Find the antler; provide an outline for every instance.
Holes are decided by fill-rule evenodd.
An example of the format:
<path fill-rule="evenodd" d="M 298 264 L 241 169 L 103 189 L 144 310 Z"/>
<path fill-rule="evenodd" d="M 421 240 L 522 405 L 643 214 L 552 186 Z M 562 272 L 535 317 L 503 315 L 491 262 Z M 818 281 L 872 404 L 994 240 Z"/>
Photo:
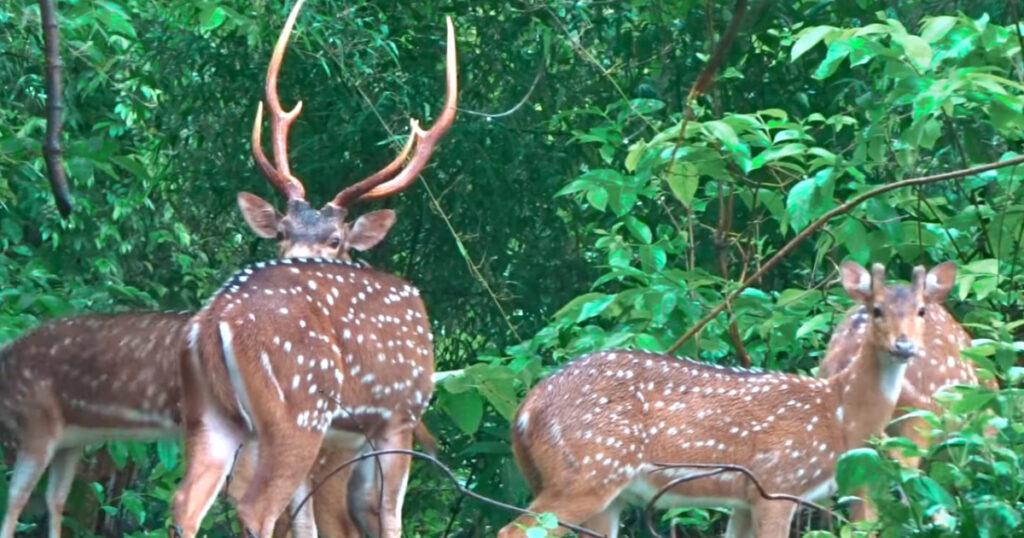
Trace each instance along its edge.
<path fill-rule="evenodd" d="M 268 68 L 265 86 L 265 101 L 270 113 L 271 140 L 276 167 L 269 160 L 263 151 L 261 143 L 261 131 L 263 108 L 263 103 L 259 103 L 252 133 L 252 148 L 253 156 L 262 173 L 281 194 L 288 199 L 305 199 L 305 192 L 302 183 L 290 173 L 287 144 L 289 128 L 302 110 L 302 101 L 297 102 L 293 109 L 287 112 L 282 108 L 277 91 L 277 79 L 289 37 L 304 0 L 297 0 L 288 17 L 275 46 Z"/>
<path fill-rule="evenodd" d="M 453 21 L 447 16 L 446 99 L 442 112 L 431 128 L 426 131 L 422 130 L 415 119 L 410 121 L 411 131 L 409 139 L 399 156 L 380 171 L 340 192 L 331 203 L 339 207 L 347 207 L 358 202 L 378 199 L 393 195 L 409 187 L 429 161 L 435 146 L 450 128 L 456 118 L 458 90 L 457 59 Z M 416 151 L 403 169 L 398 170 L 414 146 Z"/>

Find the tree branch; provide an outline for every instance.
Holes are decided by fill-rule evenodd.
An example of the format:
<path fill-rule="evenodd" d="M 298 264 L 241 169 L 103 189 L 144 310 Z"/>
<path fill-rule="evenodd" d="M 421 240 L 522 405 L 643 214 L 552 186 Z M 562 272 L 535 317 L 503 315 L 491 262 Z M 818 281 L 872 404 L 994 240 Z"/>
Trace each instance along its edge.
<path fill-rule="evenodd" d="M 894 182 L 868 191 L 833 209 L 812 223 L 786 244 L 754 273 L 749 278 L 745 279 L 716 306 L 673 344 L 665 353 L 672 354 L 691 338 L 699 333 L 750 285 L 755 282 L 787 256 L 800 243 L 837 216 L 847 213 L 862 203 L 881 194 L 904 187 L 920 185 L 953 179 L 958 179 L 988 171 L 1024 163 L 1024 156 L 1019 156 L 1014 158 L 969 168 Z"/>
<path fill-rule="evenodd" d="M 54 0 L 39 0 L 45 48 L 46 66 L 46 88 L 47 98 L 46 107 L 47 129 L 43 152 L 51 188 L 58 210 L 63 218 L 68 218 L 73 208 L 66 175 L 61 158 L 63 151 L 61 144 L 61 136 L 63 127 L 62 84 L 61 72 L 63 65 L 60 57 L 59 42 L 59 31 Z"/>

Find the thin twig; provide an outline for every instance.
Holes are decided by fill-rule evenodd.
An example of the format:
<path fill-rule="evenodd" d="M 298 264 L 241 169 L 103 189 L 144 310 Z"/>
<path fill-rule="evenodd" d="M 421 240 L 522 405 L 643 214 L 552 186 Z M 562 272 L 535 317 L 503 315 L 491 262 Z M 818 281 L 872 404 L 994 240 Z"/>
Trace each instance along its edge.
<path fill-rule="evenodd" d="M 512 107 L 504 112 L 496 113 L 488 113 L 460 108 L 457 111 L 466 114 L 483 117 L 489 120 L 502 118 L 513 114 L 526 104 L 532 95 L 538 84 L 545 74 L 545 67 L 542 61 L 541 67 L 526 94 Z"/>
<path fill-rule="evenodd" d="M 65 219 L 69 216 L 73 208 L 65 171 L 62 161 L 62 150 L 61 139 L 63 124 L 62 85 L 62 69 L 63 65 L 60 55 L 60 37 L 54 0 L 39 0 L 41 21 L 42 21 L 46 63 L 46 115 L 47 127 L 43 152 L 48 172 L 48 177 L 53 195 L 60 215 Z"/>
<path fill-rule="evenodd" d="M 786 244 L 770 259 L 748 278 L 744 280 L 716 306 L 683 335 L 668 349 L 667 353 L 672 354 L 691 338 L 699 333 L 751 284 L 757 281 L 789 254 L 799 244 L 835 217 L 847 213 L 865 201 L 890 191 L 909 186 L 920 185 L 952 179 L 958 179 L 988 171 L 1024 163 L 1024 156 L 1019 156 L 1014 158 L 969 168 L 899 181 L 881 186 L 866 192 L 835 208 L 813 222 Z"/>
<path fill-rule="evenodd" d="M 761 497 L 767 500 L 781 500 L 788 501 L 826 513 L 832 517 L 838 517 L 833 511 L 823 506 L 795 495 L 767 492 L 754 473 L 744 466 L 731 464 L 713 464 L 705 463 L 675 464 L 653 463 L 656 468 L 653 472 L 687 468 L 698 469 L 711 469 L 709 471 L 690 476 L 682 477 L 672 480 L 659 490 L 645 506 L 645 518 L 650 532 L 659 538 L 663 538 L 653 525 L 651 514 L 653 507 L 661 497 L 680 484 L 729 472 L 735 472 L 745 475 L 753 484 Z"/>
<path fill-rule="evenodd" d="M 345 462 L 333 470 L 311 489 L 298 505 L 299 510 L 319 488 L 327 480 L 350 465 L 369 458 L 392 454 L 405 455 L 427 461 L 442 471 L 445 476 L 455 487 L 458 493 L 483 503 L 522 515 L 539 516 L 539 514 L 484 496 L 465 487 L 459 480 L 453 470 L 434 456 L 419 451 L 403 449 L 388 449 L 364 453 Z M 587 528 L 559 521 L 559 525 L 576 533 L 596 538 L 606 538 L 605 536 Z"/>

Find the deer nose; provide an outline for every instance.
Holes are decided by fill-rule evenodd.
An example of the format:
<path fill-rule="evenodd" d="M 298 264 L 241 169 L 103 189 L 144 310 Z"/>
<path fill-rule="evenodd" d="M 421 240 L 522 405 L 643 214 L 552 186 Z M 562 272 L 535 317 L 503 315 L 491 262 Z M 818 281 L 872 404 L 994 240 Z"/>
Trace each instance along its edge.
<path fill-rule="evenodd" d="M 910 359 L 916 352 L 916 345 L 905 336 L 898 337 L 893 346 L 893 354 L 903 359 Z"/>

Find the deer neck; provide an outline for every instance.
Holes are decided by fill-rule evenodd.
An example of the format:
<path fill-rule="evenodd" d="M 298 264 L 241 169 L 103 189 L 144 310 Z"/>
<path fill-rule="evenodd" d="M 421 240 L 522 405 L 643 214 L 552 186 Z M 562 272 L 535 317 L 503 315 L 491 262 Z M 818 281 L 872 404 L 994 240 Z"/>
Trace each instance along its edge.
<path fill-rule="evenodd" d="M 849 367 L 829 379 L 838 396 L 840 409 L 837 413 L 840 417 L 846 449 L 861 447 L 869 437 L 880 434 L 891 419 L 900 393 L 908 361 L 900 361 L 881 348 L 873 344 L 869 334 L 858 355 Z"/>

